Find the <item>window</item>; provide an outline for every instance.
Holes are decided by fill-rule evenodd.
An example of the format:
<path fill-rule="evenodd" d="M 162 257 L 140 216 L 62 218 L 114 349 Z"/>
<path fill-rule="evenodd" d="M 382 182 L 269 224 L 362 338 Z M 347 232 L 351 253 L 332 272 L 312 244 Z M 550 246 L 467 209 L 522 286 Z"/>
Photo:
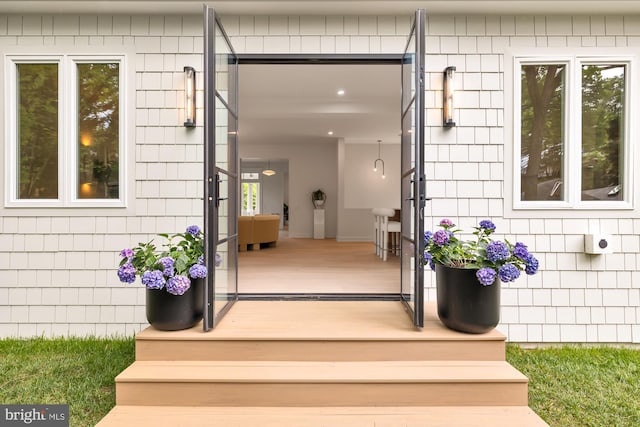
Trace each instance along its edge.
<path fill-rule="evenodd" d="M 123 127 L 120 118 L 123 111 L 123 57 L 75 56 L 68 55 L 29 57 L 16 55 L 8 57 L 6 79 L 7 96 L 5 102 L 8 146 L 7 167 L 8 172 L 6 205 L 27 207 L 90 206 L 124 206 L 125 198 L 123 156 L 125 146 Z"/>
<path fill-rule="evenodd" d="M 534 58 L 515 58 L 514 84 L 515 88 L 514 165 L 519 165 L 514 172 L 514 208 L 573 208 L 606 209 L 631 207 L 631 153 L 628 118 L 631 109 L 628 85 L 632 60 L 625 58 L 582 57 L 575 56 L 549 60 Z"/>
<path fill-rule="evenodd" d="M 260 172 L 242 172 L 241 175 L 242 201 L 242 215 L 254 215 L 260 213 Z"/>

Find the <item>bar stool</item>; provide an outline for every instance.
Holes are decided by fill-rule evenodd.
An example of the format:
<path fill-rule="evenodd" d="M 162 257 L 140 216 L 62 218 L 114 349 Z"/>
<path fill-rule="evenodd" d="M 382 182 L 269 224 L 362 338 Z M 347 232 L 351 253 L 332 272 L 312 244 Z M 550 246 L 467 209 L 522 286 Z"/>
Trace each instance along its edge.
<path fill-rule="evenodd" d="M 392 225 L 390 231 L 389 226 L 390 223 L 389 218 L 395 216 L 395 210 L 388 208 L 375 208 L 371 211 L 374 216 L 374 242 L 376 254 L 385 261 L 387 260 L 387 256 L 389 243 L 389 232 L 400 232 L 400 222 L 391 221 Z"/>

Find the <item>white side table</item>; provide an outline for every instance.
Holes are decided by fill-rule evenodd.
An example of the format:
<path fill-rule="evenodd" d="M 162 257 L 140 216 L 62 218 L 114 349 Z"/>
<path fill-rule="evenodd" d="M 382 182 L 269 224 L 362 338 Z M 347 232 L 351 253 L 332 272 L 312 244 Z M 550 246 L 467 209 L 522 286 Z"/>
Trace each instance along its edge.
<path fill-rule="evenodd" d="M 313 232 L 313 239 L 325 239 L 325 209 L 314 209 Z"/>

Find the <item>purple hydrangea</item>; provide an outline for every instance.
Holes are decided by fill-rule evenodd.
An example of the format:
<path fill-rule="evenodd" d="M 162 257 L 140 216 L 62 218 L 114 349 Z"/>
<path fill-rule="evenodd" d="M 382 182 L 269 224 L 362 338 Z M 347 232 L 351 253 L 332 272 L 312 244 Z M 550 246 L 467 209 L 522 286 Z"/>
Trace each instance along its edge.
<path fill-rule="evenodd" d="M 119 267 L 117 273 L 119 278 L 121 282 L 126 283 L 132 283 L 135 281 L 136 273 L 136 269 L 132 264 L 128 262 Z"/>
<path fill-rule="evenodd" d="M 161 264 L 163 268 L 163 272 L 164 276 L 169 277 L 173 276 L 174 272 L 174 265 L 175 261 L 170 257 L 164 257 L 159 259 L 159 264 Z"/>
<path fill-rule="evenodd" d="M 479 282 L 484 286 L 489 286 L 493 284 L 495 280 L 496 276 L 496 271 L 489 267 L 479 269 L 476 273 L 476 276 Z"/>
<path fill-rule="evenodd" d="M 488 220 L 481 220 L 479 224 L 480 228 L 489 231 L 495 231 L 496 227 L 494 223 L 492 221 Z"/>
<path fill-rule="evenodd" d="M 176 276 L 169 278 L 166 283 L 166 288 L 168 292 L 174 295 L 183 295 L 190 287 L 190 280 L 187 276 L 177 275 Z"/>
<path fill-rule="evenodd" d="M 520 274 L 520 270 L 514 265 L 508 262 L 499 268 L 499 275 L 500 279 L 504 282 L 511 282 L 517 279 Z"/>
<path fill-rule="evenodd" d="M 218 267 L 222 264 L 222 256 L 220 254 L 216 253 L 215 256 L 215 266 Z"/>
<path fill-rule="evenodd" d="M 431 255 L 431 254 L 425 252 L 424 255 L 424 261 L 425 265 L 428 264 L 431 269 L 431 270 L 435 271 L 435 264 Z"/>
<path fill-rule="evenodd" d="M 447 245 L 450 239 L 450 233 L 445 230 L 437 230 L 433 235 L 433 241 L 436 245 L 440 246 L 444 246 Z"/>
<path fill-rule="evenodd" d="M 189 276 L 194 279 L 199 278 L 205 278 L 207 275 L 207 268 L 203 265 L 199 264 L 195 264 L 189 268 Z"/>
<path fill-rule="evenodd" d="M 424 241 L 425 245 L 428 245 L 432 239 L 433 237 L 433 233 L 430 231 L 426 231 L 424 234 Z"/>
<path fill-rule="evenodd" d="M 505 243 L 501 241 L 494 241 L 489 243 L 486 247 L 487 259 L 492 262 L 496 262 L 508 259 L 510 255 L 509 250 Z"/>
<path fill-rule="evenodd" d="M 525 261 L 526 265 L 525 270 L 526 274 L 531 275 L 536 274 L 538 270 L 539 265 L 539 261 L 531 254 L 529 254 L 526 259 Z"/>
<path fill-rule="evenodd" d="M 443 227 L 450 227 L 454 226 L 454 223 L 450 220 L 445 218 L 440 221 L 439 225 Z"/>
<path fill-rule="evenodd" d="M 200 255 L 198 258 L 197 263 L 203 265 L 204 265 L 204 255 Z"/>
<path fill-rule="evenodd" d="M 151 271 L 146 271 L 142 276 L 141 280 L 144 285 L 149 289 L 161 289 L 165 287 L 166 281 L 162 272 L 158 270 L 153 270 Z"/>
<path fill-rule="evenodd" d="M 120 252 L 120 256 L 123 258 L 131 259 L 134 255 L 134 253 L 132 249 L 126 248 L 128 249 L 124 249 Z"/>
<path fill-rule="evenodd" d="M 526 245 L 520 242 L 516 242 L 515 246 L 513 250 L 513 254 L 518 258 L 524 261 L 526 261 L 529 255 L 529 253 Z"/>
<path fill-rule="evenodd" d="M 188 227 L 187 226 L 186 232 L 194 236 L 198 235 L 200 232 L 200 228 L 196 225 L 192 225 Z"/>

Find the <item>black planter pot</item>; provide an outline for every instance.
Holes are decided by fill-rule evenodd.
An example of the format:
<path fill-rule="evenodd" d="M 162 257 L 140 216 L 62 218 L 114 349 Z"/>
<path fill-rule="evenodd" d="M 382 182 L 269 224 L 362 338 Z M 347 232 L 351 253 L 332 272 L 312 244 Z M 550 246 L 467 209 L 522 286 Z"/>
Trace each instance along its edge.
<path fill-rule="evenodd" d="M 499 323 L 500 315 L 500 281 L 498 277 L 491 286 L 484 286 L 480 284 L 475 275 L 477 270 L 452 268 L 436 264 L 437 300 L 438 315 L 443 324 L 449 328 L 458 331 L 478 334 L 487 332 L 494 328 Z"/>
<path fill-rule="evenodd" d="M 192 280 L 191 287 L 182 295 L 175 295 L 171 294 L 164 289 L 157 290 L 153 289 L 146 289 L 146 314 L 148 322 L 156 329 L 166 331 L 173 331 L 191 328 L 201 320 L 203 316 L 204 300 L 204 279 Z"/>

